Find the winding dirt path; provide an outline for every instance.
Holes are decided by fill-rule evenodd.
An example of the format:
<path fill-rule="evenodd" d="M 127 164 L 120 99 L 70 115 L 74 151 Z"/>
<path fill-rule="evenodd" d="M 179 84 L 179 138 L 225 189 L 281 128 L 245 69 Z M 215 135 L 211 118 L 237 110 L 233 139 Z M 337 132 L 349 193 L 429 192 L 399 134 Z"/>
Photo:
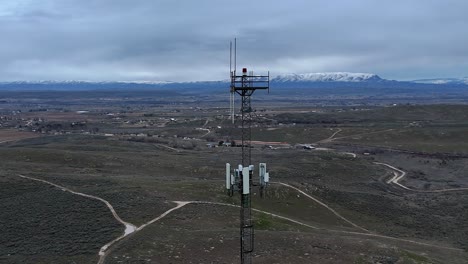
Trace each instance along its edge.
<path fill-rule="evenodd" d="M 340 128 L 338 128 L 338 130 L 334 132 L 331 136 L 325 139 L 320 140 L 316 142 L 315 143 L 315 144 L 320 143 L 324 143 L 331 142 L 337 134 L 341 132 L 343 130 Z"/>
<path fill-rule="evenodd" d="M 272 183 L 282 185 L 295 190 L 310 199 L 329 210 L 331 212 L 336 216 L 354 227 L 368 233 L 372 233 L 370 231 L 354 223 L 348 219 L 344 217 L 332 208 L 330 207 L 326 204 L 314 197 L 306 193 L 298 188 L 288 184 L 280 182 L 270 182 Z"/>
<path fill-rule="evenodd" d="M 144 224 L 137 228 L 136 229 L 133 233 L 139 232 L 140 231 L 149 225 L 153 224 L 153 223 L 158 221 L 166 216 L 173 211 L 179 209 L 184 206 L 192 202 L 176 201 L 172 201 L 178 205 L 166 211 L 157 217 Z M 124 235 L 119 237 L 113 240 L 104 246 L 103 246 L 99 252 L 99 256 L 100 256 L 98 263 L 98 264 L 102 264 L 104 263 L 106 258 L 111 251 L 110 250 L 111 246 L 112 246 L 119 241 L 127 237 L 127 234 Z"/>
<path fill-rule="evenodd" d="M 458 188 L 450 188 L 435 190 L 420 190 L 411 188 L 399 183 L 400 180 L 405 177 L 407 173 L 406 172 L 386 163 L 378 162 L 374 162 L 374 164 L 381 165 L 390 168 L 393 172 L 394 176 L 385 182 L 388 184 L 392 184 L 392 183 L 406 190 L 413 191 L 413 192 L 430 193 L 436 193 L 451 192 L 468 191 L 468 187 Z"/>
<path fill-rule="evenodd" d="M 159 216 L 148 222 L 138 227 L 136 231 L 140 231 L 147 226 L 163 218 L 167 215 L 173 211 L 178 209 L 192 202 L 182 201 L 171 201 L 177 204 L 177 206 L 170 209 L 165 212 Z"/>
<path fill-rule="evenodd" d="M 211 133 L 211 130 L 207 128 L 198 128 L 198 130 L 206 131 L 206 133 L 199 137 L 202 138 L 206 136 Z"/>
<path fill-rule="evenodd" d="M 78 192 L 71 190 L 63 186 L 41 179 L 31 177 L 23 175 L 18 175 L 19 177 L 48 184 L 60 189 L 60 190 L 72 193 L 73 194 L 81 196 L 88 198 L 97 200 L 104 203 L 109 209 L 116 220 L 122 224 L 125 228 L 123 235 L 113 240 L 102 247 L 99 252 L 100 259 L 105 256 L 105 252 L 108 248 L 112 244 L 137 231 L 137 227 L 134 225 L 121 219 L 111 204 L 106 200 L 99 197 Z M 101 260 L 97 263 L 102 263 Z"/>
<path fill-rule="evenodd" d="M 394 176 L 388 180 L 387 181 L 386 183 L 389 184 L 395 184 L 402 188 L 407 190 L 411 190 L 411 189 L 399 183 L 399 180 L 405 176 L 406 174 L 407 173 L 395 167 L 385 163 L 378 162 L 374 162 L 374 164 L 385 166 L 391 169 L 392 169 Z"/>
<path fill-rule="evenodd" d="M 48 181 L 27 176 L 23 175 L 18 175 L 19 177 L 32 180 L 42 182 L 51 185 L 60 189 L 67 192 L 92 199 L 98 200 L 104 203 L 109 209 L 113 215 L 115 219 L 123 225 L 125 226 L 125 229 L 124 234 L 131 233 L 135 231 L 136 230 L 136 226 L 121 219 L 119 215 L 118 215 L 113 207 L 108 201 L 96 196 L 86 194 L 79 192 L 74 191 L 69 189 L 65 187 Z"/>
<path fill-rule="evenodd" d="M 129 235 L 139 231 L 151 224 L 163 218 L 173 211 L 178 209 L 192 202 L 176 201 L 172 201 L 178 205 L 166 211 L 157 217 L 146 223 L 138 227 L 132 224 L 121 219 L 111 204 L 107 201 L 99 197 L 78 192 L 69 189 L 63 186 L 41 179 L 31 177 L 23 175 L 18 175 L 19 177 L 48 184 L 60 189 L 60 190 L 72 193 L 73 194 L 100 201 L 106 204 L 106 205 L 112 213 L 115 219 L 125 226 L 124 233 L 120 236 L 101 247 L 98 254 L 100 258 L 99 259 L 98 264 L 103 264 L 109 252 L 110 247 L 119 241 L 123 239 Z"/>

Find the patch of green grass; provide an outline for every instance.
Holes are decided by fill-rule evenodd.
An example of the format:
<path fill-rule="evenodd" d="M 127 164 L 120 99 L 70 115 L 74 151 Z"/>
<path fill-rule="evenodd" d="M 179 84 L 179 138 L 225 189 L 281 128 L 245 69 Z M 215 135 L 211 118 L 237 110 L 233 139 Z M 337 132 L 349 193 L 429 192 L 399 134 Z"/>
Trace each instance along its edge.
<path fill-rule="evenodd" d="M 428 258 L 424 256 L 419 255 L 415 253 L 407 251 L 403 251 L 401 254 L 404 259 L 407 260 L 411 261 L 414 263 L 422 263 L 420 264 L 429 263 L 435 263 Z"/>
<path fill-rule="evenodd" d="M 262 213 L 259 213 L 255 219 L 254 217 L 254 224 L 256 229 L 262 230 L 266 230 L 271 229 L 271 228 L 273 225 L 272 217 L 266 214 Z"/>

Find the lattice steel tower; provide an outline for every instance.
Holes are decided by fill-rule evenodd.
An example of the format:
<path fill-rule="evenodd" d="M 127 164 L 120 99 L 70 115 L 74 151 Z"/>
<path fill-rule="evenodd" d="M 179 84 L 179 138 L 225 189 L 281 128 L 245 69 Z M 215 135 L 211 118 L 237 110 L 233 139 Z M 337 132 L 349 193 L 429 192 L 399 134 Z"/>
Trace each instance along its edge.
<path fill-rule="evenodd" d="M 252 217 L 251 202 L 251 197 L 250 192 L 252 185 L 253 166 L 251 162 L 251 132 L 252 118 L 251 97 L 256 90 L 269 90 L 269 71 L 267 75 L 254 75 L 252 71 L 248 73 L 246 68 L 242 68 L 242 75 L 237 75 L 236 70 L 236 39 L 234 45 L 234 70 L 232 66 L 232 41 L 230 47 L 230 77 L 231 81 L 230 88 L 231 95 L 230 100 L 230 115 L 234 124 L 234 95 L 237 94 L 241 96 L 241 105 L 240 109 L 241 117 L 241 134 L 242 162 L 238 169 L 236 169 L 234 175 L 230 175 L 230 165 L 226 164 L 226 186 L 231 196 L 235 188 L 241 195 L 240 229 L 241 264 L 250 264 L 252 261 L 252 253 L 254 249 L 254 229 Z M 266 164 L 261 162 L 260 167 L 264 168 L 259 170 L 261 195 L 269 180 L 269 176 L 266 170 Z"/>

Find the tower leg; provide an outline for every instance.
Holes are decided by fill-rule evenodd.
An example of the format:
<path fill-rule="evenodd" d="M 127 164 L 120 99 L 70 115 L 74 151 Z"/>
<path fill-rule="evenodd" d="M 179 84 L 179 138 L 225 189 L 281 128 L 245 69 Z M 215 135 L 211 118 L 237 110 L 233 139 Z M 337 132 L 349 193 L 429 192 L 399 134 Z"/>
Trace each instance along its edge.
<path fill-rule="evenodd" d="M 252 264 L 252 253 L 254 249 L 254 231 L 251 214 L 251 198 L 250 194 L 243 194 L 241 200 L 241 259 L 241 264 Z"/>

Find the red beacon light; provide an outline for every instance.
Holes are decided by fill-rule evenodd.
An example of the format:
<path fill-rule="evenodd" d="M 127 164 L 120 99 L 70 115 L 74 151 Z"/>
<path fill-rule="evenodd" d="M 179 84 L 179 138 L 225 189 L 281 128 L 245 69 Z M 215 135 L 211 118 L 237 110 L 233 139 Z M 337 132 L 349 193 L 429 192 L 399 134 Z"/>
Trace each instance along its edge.
<path fill-rule="evenodd" d="M 243 76 L 247 76 L 247 68 L 243 68 L 242 70 Z"/>

